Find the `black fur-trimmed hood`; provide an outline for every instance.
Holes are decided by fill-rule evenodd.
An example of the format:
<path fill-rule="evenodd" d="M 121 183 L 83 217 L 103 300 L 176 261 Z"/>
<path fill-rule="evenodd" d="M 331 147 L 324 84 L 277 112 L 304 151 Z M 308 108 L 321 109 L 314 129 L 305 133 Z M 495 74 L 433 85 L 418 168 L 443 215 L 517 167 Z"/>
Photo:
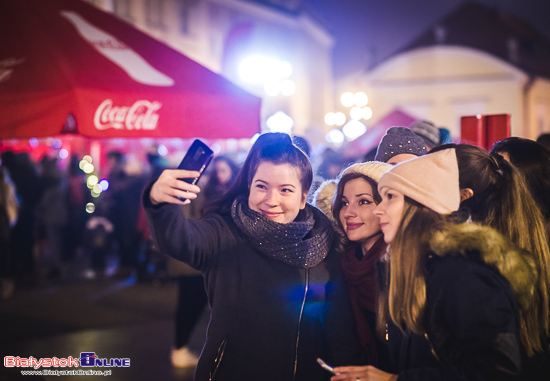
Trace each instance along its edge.
<path fill-rule="evenodd" d="M 521 308 L 526 309 L 533 299 L 538 274 L 533 257 L 526 251 L 518 248 L 494 229 L 474 223 L 462 223 L 464 224 L 453 225 L 446 230 L 435 233 L 430 240 L 430 248 L 436 255 L 441 256 L 456 254 L 478 258 L 487 264 L 496 267 L 502 276 L 507 279 L 516 298 Z"/>

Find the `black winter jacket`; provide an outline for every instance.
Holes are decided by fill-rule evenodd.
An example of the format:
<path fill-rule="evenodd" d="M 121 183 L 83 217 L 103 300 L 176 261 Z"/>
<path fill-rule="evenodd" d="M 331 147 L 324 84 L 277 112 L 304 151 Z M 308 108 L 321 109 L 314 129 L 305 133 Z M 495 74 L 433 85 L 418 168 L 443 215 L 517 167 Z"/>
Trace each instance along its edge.
<path fill-rule="evenodd" d="M 518 304 L 524 306 L 530 303 L 533 294 L 536 272 L 533 261 L 523 255 L 494 230 L 474 224 L 462 224 L 436 234 L 430 243 L 432 252 L 426 256 L 426 301 L 423 325 L 426 331 L 425 337 L 413 334 L 404 335 L 392 324 L 389 328 L 389 343 L 390 353 L 397 371 L 399 381 L 420 380 L 516 380 L 521 371 L 521 347 L 519 329 L 520 322 Z"/>
<path fill-rule="evenodd" d="M 316 363 L 317 356 L 334 365 L 359 364 L 359 345 L 354 330 L 354 322 L 340 267 L 340 254 L 333 249 L 318 266 L 307 269 L 294 267 L 269 258 L 254 250 L 229 216 L 209 215 L 200 220 L 191 220 L 184 217 L 179 206 L 169 204 L 151 205 L 147 189 L 143 201 L 152 238 L 161 252 L 182 261 L 199 270 L 203 275 L 212 312 L 206 340 L 195 374 L 195 380 L 239 380 L 243 381 L 328 380 L 331 375 Z M 313 229 L 314 235 L 317 224 L 330 224 L 327 220 L 317 221 Z"/>

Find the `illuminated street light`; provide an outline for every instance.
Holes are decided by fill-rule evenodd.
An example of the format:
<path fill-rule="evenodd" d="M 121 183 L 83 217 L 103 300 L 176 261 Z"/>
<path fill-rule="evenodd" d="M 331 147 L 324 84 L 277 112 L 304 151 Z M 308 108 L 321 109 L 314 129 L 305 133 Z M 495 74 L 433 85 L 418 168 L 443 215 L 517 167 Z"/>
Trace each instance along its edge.
<path fill-rule="evenodd" d="M 326 138 L 327 142 L 338 145 L 342 144 L 345 140 L 346 139 L 342 131 L 336 128 L 333 128 L 327 133 Z"/>
<path fill-rule="evenodd" d="M 293 80 L 288 79 L 286 79 L 281 82 L 281 91 L 282 95 L 286 96 L 290 96 L 294 94 L 296 90 L 296 85 Z"/>
<path fill-rule="evenodd" d="M 292 74 L 292 67 L 289 62 L 279 60 L 272 58 L 260 56 L 251 56 L 244 59 L 241 63 L 239 69 L 239 75 L 242 80 L 251 83 L 262 84 L 274 80 L 278 80 L 290 77 Z"/>
<path fill-rule="evenodd" d="M 362 119 L 363 115 L 363 111 L 360 107 L 356 106 L 350 109 L 350 118 L 354 120 L 358 120 Z"/>
<path fill-rule="evenodd" d="M 275 96 L 279 94 L 281 90 L 280 83 L 277 81 L 270 81 L 264 84 L 264 90 L 267 95 L 271 96 Z"/>
<path fill-rule="evenodd" d="M 371 108 L 367 106 L 362 109 L 362 119 L 369 120 L 372 118 L 373 114 L 373 112 Z"/>
<path fill-rule="evenodd" d="M 358 92 L 354 94 L 354 104 L 359 107 L 363 107 L 367 105 L 368 103 L 368 99 L 367 95 L 363 92 Z"/>
<path fill-rule="evenodd" d="M 357 120 L 351 120 L 343 126 L 342 131 L 348 141 L 352 141 L 363 135 L 367 131 L 367 127 L 361 122 Z"/>
<path fill-rule="evenodd" d="M 335 115 L 335 123 L 337 126 L 341 126 L 344 125 L 347 119 L 345 114 L 341 112 L 336 112 Z"/>
<path fill-rule="evenodd" d="M 336 119 L 336 117 L 334 112 L 330 112 L 326 114 L 324 118 L 325 123 L 329 126 L 331 126 L 335 125 Z"/>
<path fill-rule="evenodd" d="M 266 120 L 266 125 L 271 132 L 282 132 L 290 134 L 293 127 L 294 123 L 293 119 L 282 111 L 278 111 L 275 113 Z"/>
<path fill-rule="evenodd" d="M 342 94 L 340 98 L 341 104 L 345 107 L 351 107 L 353 106 L 355 101 L 355 97 L 353 93 L 349 92 L 346 92 Z"/>

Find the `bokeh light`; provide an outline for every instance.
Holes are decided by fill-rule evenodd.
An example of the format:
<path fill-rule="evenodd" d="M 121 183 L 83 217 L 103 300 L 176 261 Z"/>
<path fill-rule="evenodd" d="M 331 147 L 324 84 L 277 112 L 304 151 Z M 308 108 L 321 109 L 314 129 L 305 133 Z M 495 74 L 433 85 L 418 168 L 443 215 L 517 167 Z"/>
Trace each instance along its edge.
<path fill-rule="evenodd" d="M 363 115 L 363 112 L 361 107 L 355 106 L 356 107 L 352 107 L 350 111 L 350 118 L 354 120 L 358 120 L 362 119 Z"/>
<path fill-rule="evenodd" d="M 348 141 L 352 141 L 363 135 L 367 130 L 367 127 L 361 122 L 357 120 L 351 120 L 343 126 L 342 131 Z"/>
<path fill-rule="evenodd" d="M 363 107 L 367 105 L 368 103 L 368 96 L 363 92 L 358 92 L 354 94 L 354 104 L 359 107 Z"/>
<path fill-rule="evenodd" d="M 282 132 L 290 134 L 293 126 L 294 126 L 294 122 L 292 118 L 282 111 L 277 111 L 271 116 L 266 120 L 266 125 L 271 132 Z"/>
<path fill-rule="evenodd" d="M 103 179 L 99 181 L 99 185 L 101 186 L 103 192 L 109 189 L 109 181 L 107 179 Z"/>
<path fill-rule="evenodd" d="M 335 123 L 337 126 L 341 126 L 344 125 L 347 119 L 346 116 L 343 112 L 338 112 L 336 113 L 335 114 Z"/>
<path fill-rule="evenodd" d="M 87 179 L 87 187 L 91 189 L 97 184 L 98 184 L 99 180 L 97 176 L 95 175 L 89 175 Z"/>
<path fill-rule="evenodd" d="M 331 126 L 335 125 L 336 119 L 335 113 L 331 112 L 330 112 L 326 114 L 324 118 L 325 123 L 329 126 Z"/>
<path fill-rule="evenodd" d="M 349 92 L 345 92 L 341 95 L 340 99 L 341 103 L 344 107 L 351 107 L 353 106 L 355 101 L 355 97 L 353 93 Z"/>
<path fill-rule="evenodd" d="M 296 85 L 293 80 L 288 79 L 286 79 L 281 82 L 281 91 L 282 95 L 286 96 L 290 96 L 294 94 L 296 90 Z"/>
<path fill-rule="evenodd" d="M 83 167 L 82 169 L 86 174 L 90 174 L 94 172 L 95 168 L 94 165 L 88 162 L 86 162 Z"/>
<path fill-rule="evenodd" d="M 90 202 L 86 204 L 86 212 L 91 214 L 92 213 L 94 212 L 96 208 L 94 203 Z"/>
<path fill-rule="evenodd" d="M 327 133 L 326 138 L 327 142 L 334 144 L 341 144 L 345 141 L 345 137 L 341 130 L 334 128 Z"/>
<path fill-rule="evenodd" d="M 362 109 L 362 119 L 369 120 L 372 118 L 373 114 L 373 112 L 371 108 L 367 106 Z"/>

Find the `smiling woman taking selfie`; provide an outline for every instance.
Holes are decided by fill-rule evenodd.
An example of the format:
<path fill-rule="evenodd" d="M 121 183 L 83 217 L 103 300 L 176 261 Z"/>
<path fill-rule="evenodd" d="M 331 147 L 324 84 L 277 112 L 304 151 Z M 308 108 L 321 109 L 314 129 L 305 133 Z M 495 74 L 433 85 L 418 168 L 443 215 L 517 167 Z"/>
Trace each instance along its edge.
<path fill-rule="evenodd" d="M 206 341 L 195 374 L 195 380 L 327 380 L 329 374 L 316 363 L 318 356 L 335 365 L 358 364 L 358 344 L 354 331 L 353 318 L 340 267 L 340 258 L 330 221 L 322 212 L 305 202 L 312 179 L 312 168 L 307 156 L 293 144 L 289 135 L 278 133 L 269 133 L 260 136 L 252 148 L 234 184 L 222 198 L 208 206 L 201 220 L 189 220 L 184 217 L 179 206 L 193 202 L 200 188 L 178 179 L 193 177 L 199 173 L 185 170 L 166 170 L 153 185 L 145 190 L 143 200 L 152 236 L 159 250 L 198 269 L 203 275 L 212 312 Z"/>

